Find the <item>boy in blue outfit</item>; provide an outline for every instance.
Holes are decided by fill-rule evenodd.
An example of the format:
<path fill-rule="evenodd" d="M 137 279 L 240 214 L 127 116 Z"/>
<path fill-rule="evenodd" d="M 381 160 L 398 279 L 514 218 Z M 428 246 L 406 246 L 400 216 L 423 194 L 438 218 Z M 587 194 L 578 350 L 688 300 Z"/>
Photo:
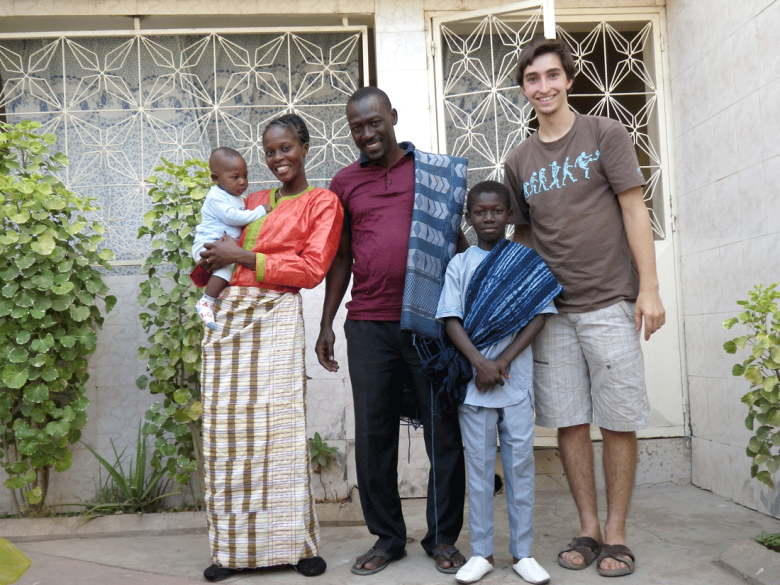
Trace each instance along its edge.
<path fill-rule="evenodd" d="M 477 235 L 479 244 L 454 257 L 448 266 L 436 318 L 442 321 L 452 343 L 474 368 L 464 392 L 455 390 L 451 403 L 459 407 L 459 419 L 465 447 L 472 557 L 455 575 L 459 583 L 474 583 L 493 570 L 493 496 L 497 427 L 505 478 L 514 570 L 527 582 L 539 584 L 549 582 L 549 574 L 530 556 L 533 536 L 534 468 L 533 445 L 534 420 L 531 342 L 544 325 L 546 313 L 556 313 L 552 299 L 562 290 L 539 256 L 533 251 L 505 239 L 505 227 L 512 214 L 508 189 L 498 182 L 486 181 L 473 186 L 467 197 L 465 218 Z"/>
<path fill-rule="evenodd" d="M 265 215 L 268 211 L 264 205 L 252 210 L 246 210 L 242 196 L 248 186 L 248 174 L 246 162 L 239 152 L 229 147 L 219 147 L 212 152 L 209 159 L 209 168 L 214 184 L 207 194 L 201 209 L 201 223 L 197 226 L 193 246 L 193 259 L 198 263 L 205 244 L 216 241 L 226 234 L 237 240 L 240 236 L 243 227 Z M 231 279 L 235 264 L 230 264 L 213 272 L 205 288 L 204 295 L 196 304 L 196 311 L 208 328 L 215 329 L 214 303 Z"/>

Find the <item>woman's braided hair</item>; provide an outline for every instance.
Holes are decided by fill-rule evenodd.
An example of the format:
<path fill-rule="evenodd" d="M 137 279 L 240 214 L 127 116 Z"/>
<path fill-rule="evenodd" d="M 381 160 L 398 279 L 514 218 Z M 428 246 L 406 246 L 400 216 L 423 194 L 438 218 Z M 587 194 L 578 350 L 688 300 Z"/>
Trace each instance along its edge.
<path fill-rule="evenodd" d="M 274 126 L 281 126 L 291 131 L 296 136 L 302 146 L 303 145 L 308 144 L 310 139 L 307 127 L 303 119 L 296 114 L 285 114 L 272 120 L 266 127 L 263 132 L 263 137 Z"/>

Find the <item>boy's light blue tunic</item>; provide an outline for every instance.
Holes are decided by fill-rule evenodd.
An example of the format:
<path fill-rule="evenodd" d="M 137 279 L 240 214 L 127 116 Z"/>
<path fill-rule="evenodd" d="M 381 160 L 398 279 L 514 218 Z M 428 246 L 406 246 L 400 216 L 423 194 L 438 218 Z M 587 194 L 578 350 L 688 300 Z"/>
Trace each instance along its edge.
<path fill-rule="evenodd" d="M 512 361 L 510 368 L 510 379 L 504 379 L 504 386 L 498 385 L 482 393 L 478 392 L 473 378 L 469 381 L 464 402 L 459 408 L 459 418 L 465 449 L 468 484 L 469 521 L 472 555 L 486 558 L 494 554 L 493 494 L 496 452 L 496 429 L 500 440 L 510 529 L 510 554 L 519 559 L 531 556 L 533 537 L 534 477 L 533 439 L 534 419 L 533 403 L 532 350 L 530 346 Z M 435 318 L 456 317 L 464 319 L 467 289 L 477 269 L 490 252 L 472 247 L 450 260 Z M 489 359 L 495 360 L 515 338 L 517 332 L 480 352 Z M 539 313 L 556 313 L 553 303 L 549 302 Z"/>
<path fill-rule="evenodd" d="M 240 238 L 243 227 L 265 215 L 265 208 L 261 206 L 251 210 L 246 210 L 243 197 L 232 195 L 214 184 L 208 192 L 201 209 L 201 223 L 196 227 L 192 251 L 192 257 L 197 263 L 205 244 L 217 241 L 223 236 L 223 232 L 236 240 Z M 217 270 L 212 274 L 230 282 L 235 266 L 235 264 L 229 264 Z"/>
<path fill-rule="evenodd" d="M 442 320 L 446 317 L 457 317 L 463 320 L 465 316 L 466 292 L 475 272 L 489 252 L 475 246 L 453 257 L 447 268 L 445 280 L 436 315 L 437 320 Z M 519 403 L 524 397 L 530 395 L 533 389 L 532 370 L 532 354 L 530 346 L 514 360 L 510 367 L 510 379 L 504 379 L 504 386 L 498 385 L 486 392 L 478 393 L 473 377 L 469 383 L 464 404 L 493 408 L 500 408 Z M 514 339 L 514 334 L 491 346 L 481 354 L 491 360 L 495 360 Z M 556 313 L 555 305 L 551 302 L 539 313 Z"/>

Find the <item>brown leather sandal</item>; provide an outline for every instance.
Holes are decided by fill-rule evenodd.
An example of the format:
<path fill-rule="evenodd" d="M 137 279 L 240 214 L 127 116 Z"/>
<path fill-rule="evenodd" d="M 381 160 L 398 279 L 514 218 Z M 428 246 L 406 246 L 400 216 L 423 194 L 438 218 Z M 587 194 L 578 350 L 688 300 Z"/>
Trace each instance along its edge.
<path fill-rule="evenodd" d="M 351 573 L 358 575 L 369 575 L 377 573 L 385 569 L 390 562 L 403 558 L 407 554 L 405 550 L 403 552 L 400 556 L 393 557 L 378 547 L 373 547 L 365 554 L 358 558 L 351 568 Z M 357 565 L 359 561 L 362 566 L 373 558 L 379 558 L 384 559 L 384 562 L 372 569 L 358 568 Z"/>
<path fill-rule="evenodd" d="M 602 545 L 592 538 L 583 536 L 573 538 L 567 546 L 559 552 L 558 559 L 558 564 L 563 567 L 572 570 L 581 570 L 586 568 L 592 564 L 598 557 L 601 552 Z M 575 564 L 559 556 L 568 551 L 574 551 L 579 553 L 583 557 L 584 562 L 579 564 Z"/>
<path fill-rule="evenodd" d="M 462 555 L 463 563 L 457 566 L 453 560 L 454 555 L 460 554 L 460 552 L 454 545 L 442 544 L 438 544 L 428 553 L 436 562 L 436 567 L 439 572 L 447 574 L 455 574 L 465 564 L 466 560 Z M 437 558 L 440 556 L 449 561 L 451 566 L 448 568 L 442 568 Z"/>
<path fill-rule="evenodd" d="M 609 577 L 615 577 L 633 574 L 635 567 L 635 557 L 631 550 L 626 545 L 618 544 L 615 545 L 605 544 L 601 547 L 601 552 L 596 560 L 598 573 L 602 576 Z M 616 569 L 601 569 L 600 562 L 606 558 L 612 558 L 627 565 Z"/>

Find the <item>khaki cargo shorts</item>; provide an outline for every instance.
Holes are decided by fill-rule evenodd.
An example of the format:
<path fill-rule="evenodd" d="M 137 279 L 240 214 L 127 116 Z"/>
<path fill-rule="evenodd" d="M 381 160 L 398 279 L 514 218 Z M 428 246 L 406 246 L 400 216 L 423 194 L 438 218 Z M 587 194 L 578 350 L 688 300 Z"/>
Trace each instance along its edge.
<path fill-rule="evenodd" d="M 643 356 L 640 345 L 640 333 L 635 330 L 633 302 L 621 301 L 608 307 L 587 313 L 562 313 L 548 316 L 544 328 L 537 336 L 533 344 L 536 425 L 551 428 L 559 428 L 591 423 L 601 428 L 621 432 L 635 431 L 648 427 L 650 423 L 650 409 L 645 385 Z"/>

